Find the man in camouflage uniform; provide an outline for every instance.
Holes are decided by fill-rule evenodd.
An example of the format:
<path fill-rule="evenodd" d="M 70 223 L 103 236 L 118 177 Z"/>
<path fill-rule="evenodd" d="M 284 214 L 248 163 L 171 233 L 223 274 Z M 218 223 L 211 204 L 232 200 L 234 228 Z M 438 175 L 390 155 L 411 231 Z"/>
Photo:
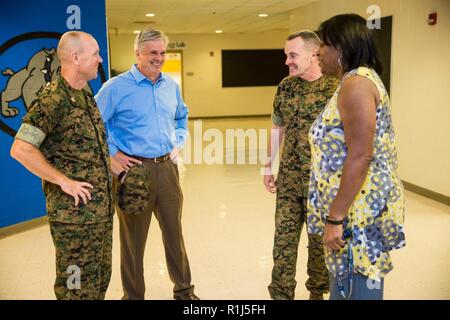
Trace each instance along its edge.
<path fill-rule="evenodd" d="M 111 275 L 112 223 L 113 212 L 112 195 L 112 179 L 109 172 L 110 162 L 105 131 L 101 117 L 92 94 L 86 89 L 87 81 L 96 78 L 98 65 L 102 62 L 99 52 L 98 44 L 92 36 L 83 32 L 67 32 L 61 38 L 57 51 L 61 64 L 61 75 L 41 90 L 24 118 L 11 149 L 11 155 L 33 173 L 42 178 L 51 233 L 56 250 L 56 278 L 54 289 L 57 299 L 104 299 Z M 114 170 L 117 174 L 119 166 L 114 165 Z"/>
<path fill-rule="evenodd" d="M 306 220 L 307 208 L 307 199 L 310 169 L 310 150 L 308 140 L 308 132 L 310 127 L 336 89 L 337 80 L 321 74 L 317 57 L 320 41 L 315 33 L 308 31 L 300 31 L 289 36 L 286 43 L 285 50 L 287 58 L 286 63 L 289 67 L 289 77 L 282 80 L 277 89 L 272 117 L 273 126 L 271 131 L 279 134 L 272 136 L 272 140 L 278 138 L 278 145 L 283 142 L 283 149 L 278 176 L 276 183 L 272 171 L 272 161 L 279 150 L 275 147 L 272 151 L 269 143 L 269 155 L 271 159 L 266 166 L 266 173 L 264 177 L 264 183 L 268 191 L 276 194 L 275 231 L 273 253 L 274 266 L 272 272 L 272 281 L 268 288 L 272 299 L 294 299 L 296 283 L 295 279 L 298 247 L 302 228 Z M 324 259 L 323 245 L 320 237 L 308 234 L 308 256 L 307 271 L 309 278 L 305 284 L 310 294 L 310 299 L 323 299 L 323 294 L 329 291 L 329 281 Z"/>

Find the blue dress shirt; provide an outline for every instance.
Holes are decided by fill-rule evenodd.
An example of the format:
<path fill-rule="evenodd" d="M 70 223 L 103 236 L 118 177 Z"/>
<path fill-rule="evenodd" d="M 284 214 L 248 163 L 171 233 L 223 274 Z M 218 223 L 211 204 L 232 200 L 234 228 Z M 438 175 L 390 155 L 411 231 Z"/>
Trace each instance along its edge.
<path fill-rule="evenodd" d="M 127 154 L 149 158 L 159 157 L 170 152 L 175 145 L 180 150 L 185 142 L 187 132 L 188 110 L 181 96 L 179 88 L 175 81 L 163 73 L 154 84 L 147 78 L 133 65 L 130 70 L 111 79 L 105 83 L 95 97 L 107 131 L 110 153 L 113 157 L 119 150 Z"/>

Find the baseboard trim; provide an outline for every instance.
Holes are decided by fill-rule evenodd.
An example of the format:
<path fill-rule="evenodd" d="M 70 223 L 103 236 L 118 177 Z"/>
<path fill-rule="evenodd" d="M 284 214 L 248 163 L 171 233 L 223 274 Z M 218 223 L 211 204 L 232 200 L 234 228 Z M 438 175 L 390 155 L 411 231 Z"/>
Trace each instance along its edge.
<path fill-rule="evenodd" d="M 18 233 L 28 231 L 35 228 L 40 227 L 48 223 L 48 219 L 46 215 L 42 217 L 38 218 L 27 221 L 10 226 L 0 228 L 0 239 L 2 239 Z M 433 200 L 444 204 L 450 207 L 450 197 L 444 195 L 430 190 L 413 184 L 405 181 L 402 181 L 405 189 L 412 192 Z"/>
<path fill-rule="evenodd" d="M 256 118 L 269 117 L 272 115 L 270 114 L 259 114 L 257 115 L 234 115 L 210 116 L 205 116 L 193 117 L 189 117 L 189 120 L 193 120 L 210 119 L 225 119 L 244 118 Z"/>
<path fill-rule="evenodd" d="M 444 204 L 448 206 L 450 206 L 450 197 L 444 195 L 430 190 L 413 184 L 402 180 L 405 189 L 425 197 L 436 201 Z"/>
<path fill-rule="evenodd" d="M 0 229 L 0 239 L 1 239 L 23 232 L 28 231 L 35 228 L 40 227 L 48 223 L 48 219 L 46 215 L 42 217 L 37 218 L 27 221 L 23 222 L 13 225 L 1 228 Z"/>

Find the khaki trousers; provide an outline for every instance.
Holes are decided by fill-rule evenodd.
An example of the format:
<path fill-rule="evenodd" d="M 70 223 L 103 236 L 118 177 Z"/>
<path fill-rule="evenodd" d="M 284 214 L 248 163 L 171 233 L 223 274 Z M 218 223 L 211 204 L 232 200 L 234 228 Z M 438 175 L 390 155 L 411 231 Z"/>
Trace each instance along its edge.
<path fill-rule="evenodd" d="M 158 221 L 161 230 L 168 271 L 171 280 L 174 284 L 174 295 L 182 295 L 193 291 L 194 287 L 191 283 L 190 269 L 183 238 L 181 222 L 182 212 L 183 196 L 179 181 L 178 167 L 169 159 L 159 163 L 143 160 L 143 164 L 150 169 L 150 193 L 148 209 L 140 214 L 128 214 L 119 210 L 121 257 L 121 275 L 124 294 L 123 299 L 137 300 L 145 298 L 145 286 L 143 261 L 147 236 L 153 212 Z"/>

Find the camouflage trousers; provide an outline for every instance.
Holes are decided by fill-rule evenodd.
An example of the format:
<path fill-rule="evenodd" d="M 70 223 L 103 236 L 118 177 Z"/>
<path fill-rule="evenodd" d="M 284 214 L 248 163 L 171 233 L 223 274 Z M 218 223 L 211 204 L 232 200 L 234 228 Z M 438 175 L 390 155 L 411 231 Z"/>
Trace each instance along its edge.
<path fill-rule="evenodd" d="M 55 295 L 58 300 L 103 300 L 110 281 L 112 260 L 112 221 L 104 223 L 92 224 L 70 224 L 54 222 L 50 222 L 50 228 L 56 252 L 56 278 L 54 286 Z"/>
<path fill-rule="evenodd" d="M 303 226 L 306 220 L 306 209 L 307 199 L 287 193 L 282 193 L 277 189 L 277 198 L 275 218 L 275 231 L 273 253 L 273 259 L 274 263 L 272 273 L 272 281 L 268 288 L 271 298 L 279 300 L 284 299 L 290 300 L 294 299 L 296 285 L 297 283 L 295 279 L 296 273 L 297 255 L 300 237 Z M 308 252 L 307 273 L 309 277 L 305 284 L 308 291 L 315 294 L 322 294 L 329 292 L 329 274 L 326 268 L 325 264 L 323 244 L 321 236 L 313 235 L 308 234 Z"/>

